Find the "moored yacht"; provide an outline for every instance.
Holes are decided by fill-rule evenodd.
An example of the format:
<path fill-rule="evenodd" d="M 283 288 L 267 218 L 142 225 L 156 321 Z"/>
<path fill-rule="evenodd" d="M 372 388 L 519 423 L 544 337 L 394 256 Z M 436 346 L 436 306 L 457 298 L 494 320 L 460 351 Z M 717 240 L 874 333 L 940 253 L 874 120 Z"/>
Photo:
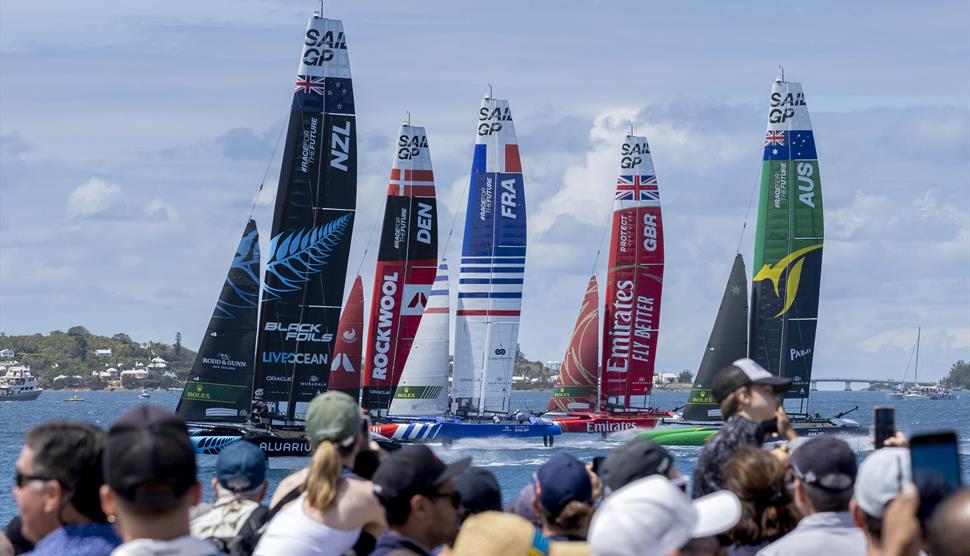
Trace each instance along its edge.
<path fill-rule="evenodd" d="M 36 399 L 42 392 L 35 377 L 30 372 L 29 367 L 22 365 L 14 365 L 7 368 L 5 374 L 0 377 L 0 401 L 27 401 Z"/>

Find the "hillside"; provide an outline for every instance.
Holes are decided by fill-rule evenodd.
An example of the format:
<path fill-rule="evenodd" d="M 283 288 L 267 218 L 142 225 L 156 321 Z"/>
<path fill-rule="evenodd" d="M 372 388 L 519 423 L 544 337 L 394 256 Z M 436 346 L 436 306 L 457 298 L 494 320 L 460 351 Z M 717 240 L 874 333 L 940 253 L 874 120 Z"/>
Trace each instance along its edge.
<path fill-rule="evenodd" d="M 149 375 L 133 385 L 126 376 L 125 387 L 145 387 L 149 388 L 174 386 L 186 378 L 195 357 L 196 353 L 180 345 L 180 336 L 176 335 L 176 343 L 172 345 L 156 342 L 137 343 L 126 334 L 119 333 L 109 337 L 92 334 L 82 326 L 73 326 L 66 332 L 55 330 L 46 335 L 38 334 L 17 336 L 0 333 L 0 350 L 12 350 L 16 361 L 29 366 L 43 388 L 83 388 L 102 389 L 109 385 L 111 381 L 91 375 L 113 368 L 119 371 L 138 369 L 144 369 Z M 157 367 L 148 368 L 154 358 L 161 358 L 165 363 L 156 363 Z M 104 352 L 99 354 L 97 350 L 110 350 L 110 355 Z M 67 376 L 55 382 L 54 378 L 62 375 Z M 176 377 L 165 374 L 174 373 Z"/>

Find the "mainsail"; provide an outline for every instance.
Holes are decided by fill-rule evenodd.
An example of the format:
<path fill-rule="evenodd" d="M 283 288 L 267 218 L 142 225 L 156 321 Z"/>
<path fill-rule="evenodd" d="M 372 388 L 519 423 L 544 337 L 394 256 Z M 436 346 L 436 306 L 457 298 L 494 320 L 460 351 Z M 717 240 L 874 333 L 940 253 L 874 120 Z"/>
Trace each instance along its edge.
<path fill-rule="evenodd" d="M 683 413 L 684 419 L 698 421 L 720 421 L 719 405 L 711 394 L 711 386 L 718 372 L 736 360 L 746 357 L 748 344 L 747 337 L 748 299 L 745 267 L 742 255 L 738 253 L 735 258 L 706 348 Z"/>
<path fill-rule="evenodd" d="M 793 379 L 793 385 L 786 398 L 808 398 L 817 321 L 823 241 L 822 199 L 816 150 L 809 114 L 801 84 L 779 80 L 773 84 L 765 139 L 752 280 L 749 356 L 774 374 Z"/>
<path fill-rule="evenodd" d="M 510 408 L 511 380 L 516 356 L 526 249 L 526 213 L 523 178 L 518 146 L 508 101 L 489 97 L 483 99 L 479 113 L 463 239 L 456 317 L 453 394 L 461 411 L 506 413 Z"/>
<path fill-rule="evenodd" d="M 341 314 L 338 327 L 333 357 L 331 362 L 328 389 L 342 391 L 358 400 L 360 390 L 363 336 L 363 289 L 361 277 L 357 275 Z"/>
<path fill-rule="evenodd" d="M 260 252 L 256 223 L 250 219 L 241 238 L 218 300 L 177 407 L 176 412 L 187 421 L 230 422 L 245 422 L 249 414 L 251 385 L 253 376 L 253 360 L 256 340 L 259 291 Z"/>
<path fill-rule="evenodd" d="M 597 281 L 595 276 L 591 276 L 584 297 L 559 373 L 559 377 L 553 389 L 553 394 L 547 405 L 547 411 L 568 412 L 596 410 L 597 390 L 598 343 L 599 301 Z"/>
<path fill-rule="evenodd" d="M 409 355 L 396 388 L 388 413 L 395 416 L 427 416 L 445 414 L 449 408 L 448 378 L 449 374 L 449 287 L 447 262 L 443 260 L 438 268 L 433 287 L 430 292 L 428 303 L 414 338 Z"/>
<path fill-rule="evenodd" d="M 401 126 L 391 170 L 377 260 L 369 323 L 370 338 L 366 350 L 363 380 L 363 406 L 377 412 L 387 410 L 391 403 L 392 395 L 407 361 L 432 288 L 437 265 L 437 215 L 432 165 L 425 128 L 406 125 Z"/>
<path fill-rule="evenodd" d="M 355 211 L 357 180 L 356 126 L 351 75 L 343 23 L 314 14 L 308 21 L 288 125 L 273 220 L 269 254 L 263 286 L 256 371 L 253 397 L 267 403 L 271 419 L 292 423 L 303 418 L 306 406 L 315 394 L 326 389 L 334 340 L 340 314 Z"/>
<path fill-rule="evenodd" d="M 644 396 L 651 391 L 655 363 L 664 263 L 663 236 L 659 190 L 647 138 L 628 135 L 622 147 L 614 203 L 610 252 L 608 265 L 603 330 L 602 377 L 602 394 L 607 410 L 637 407 L 631 399 L 636 396 Z"/>

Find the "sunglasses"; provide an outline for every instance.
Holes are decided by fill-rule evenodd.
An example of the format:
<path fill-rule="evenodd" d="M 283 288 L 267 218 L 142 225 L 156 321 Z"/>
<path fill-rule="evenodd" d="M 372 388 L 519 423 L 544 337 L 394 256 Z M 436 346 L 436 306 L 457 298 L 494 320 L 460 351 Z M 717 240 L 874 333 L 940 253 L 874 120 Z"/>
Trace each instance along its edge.
<path fill-rule="evenodd" d="M 16 471 L 15 476 L 15 483 L 18 488 L 23 488 L 28 482 L 33 481 L 45 481 L 56 480 L 52 478 L 44 476 L 36 475 L 30 475 L 24 474 L 19 471 Z"/>
<path fill-rule="evenodd" d="M 429 499 L 449 498 L 452 506 L 456 509 L 460 508 L 461 500 L 461 496 L 459 492 L 453 491 L 454 492 L 442 493 L 438 492 L 425 495 Z"/>

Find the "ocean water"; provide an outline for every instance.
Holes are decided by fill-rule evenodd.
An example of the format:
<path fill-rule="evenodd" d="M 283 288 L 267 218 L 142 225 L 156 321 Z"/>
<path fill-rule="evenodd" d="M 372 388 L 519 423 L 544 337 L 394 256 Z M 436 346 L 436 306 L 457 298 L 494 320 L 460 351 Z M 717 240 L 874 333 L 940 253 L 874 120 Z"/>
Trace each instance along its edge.
<path fill-rule="evenodd" d="M 0 526 L 18 513 L 12 493 L 15 464 L 27 430 L 43 422 L 56 419 L 70 419 L 91 422 L 106 428 L 121 414 L 140 403 L 137 392 L 81 392 L 87 402 L 63 403 L 73 392 L 47 390 L 38 400 L 30 402 L 0 402 Z M 633 430 L 613 434 L 604 439 L 595 435 L 566 435 L 555 438 L 555 447 L 544 448 L 540 441 L 479 439 L 455 442 L 451 447 L 431 446 L 445 462 L 471 455 L 474 464 L 486 468 L 496 475 L 503 489 L 503 496 L 508 502 L 529 481 L 535 468 L 557 451 L 566 450 L 585 462 L 602 455 L 634 436 Z M 897 427 L 909 436 L 915 433 L 949 429 L 958 433 L 961 470 L 964 484 L 970 484 L 970 393 L 962 392 L 962 399 L 941 401 L 923 400 L 888 402 L 884 393 L 822 391 L 813 393 L 810 408 L 827 416 L 858 406 L 858 410 L 848 415 L 866 426 L 871 425 L 873 405 L 896 403 Z M 307 458 L 276 458 L 271 460 L 268 477 L 273 487 L 290 472 L 307 464 Z M 512 405 L 517 408 L 538 410 L 544 408 L 549 392 L 515 392 Z M 681 472 L 688 475 L 692 472 L 700 447 L 672 447 L 671 451 Z M 652 405 L 663 408 L 675 408 L 684 404 L 688 392 L 655 392 Z M 215 456 L 199 456 L 199 473 L 208 498 L 212 496 L 209 484 L 214 472 Z M 873 449 L 867 436 L 853 435 L 844 437 L 857 453 L 860 461 Z M 179 392 L 153 392 L 149 401 L 174 410 Z"/>

